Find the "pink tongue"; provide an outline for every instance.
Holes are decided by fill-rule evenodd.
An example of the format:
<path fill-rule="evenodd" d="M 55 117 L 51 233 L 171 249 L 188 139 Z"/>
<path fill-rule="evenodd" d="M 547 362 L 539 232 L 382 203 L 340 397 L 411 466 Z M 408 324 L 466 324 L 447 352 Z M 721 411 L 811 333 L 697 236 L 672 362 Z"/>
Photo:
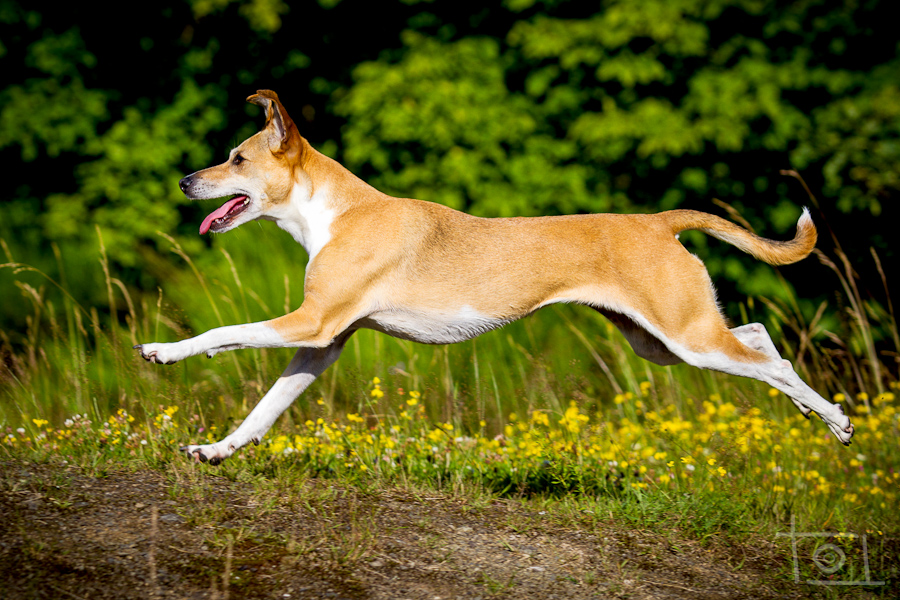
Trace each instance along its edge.
<path fill-rule="evenodd" d="M 205 218 L 202 223 L 199 230 L 200 235 L 206 234 L 209 230 L 211 225 L 214 220 L 224 217 L 233 207 L 242 202 L 248 197 L 245 196 L 239 196 L 228 201 Z"/>

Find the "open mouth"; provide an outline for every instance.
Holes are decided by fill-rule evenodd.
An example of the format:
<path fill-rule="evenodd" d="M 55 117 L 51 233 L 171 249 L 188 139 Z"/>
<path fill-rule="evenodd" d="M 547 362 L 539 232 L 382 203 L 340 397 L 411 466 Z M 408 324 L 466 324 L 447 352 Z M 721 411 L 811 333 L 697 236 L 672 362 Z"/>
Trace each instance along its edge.
<path fill-rule="evenodd" d="M 249 206 L 250 198 L 245 195 L 239 195 L 230 199 L 204 219 L 199 230 L 200 235 L 206 234 L 209 231 L 218 232 L 225 228 L 241 213 Z"/>

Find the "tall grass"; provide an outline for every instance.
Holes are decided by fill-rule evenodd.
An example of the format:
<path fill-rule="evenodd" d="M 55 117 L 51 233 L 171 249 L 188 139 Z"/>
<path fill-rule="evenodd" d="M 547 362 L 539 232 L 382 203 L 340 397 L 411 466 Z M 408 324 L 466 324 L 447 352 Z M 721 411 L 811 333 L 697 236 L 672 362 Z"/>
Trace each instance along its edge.
<path fill-rule="evenodd" d="M 97 266 L 107 291 L 109 311 L 82 305 L 67 292 L 65 268 L 59 282 L 9 256 L 0 269 L 15 273 L 15 290 L 3 290 L 4 297 L 31 307 L 24 331 L 0 331 L 3 360 L 1 417 L 6 424 L 20 423 L 27 414 L 59 420 L 72 413 L 109 413 L 120 407 L 133 411 L 154 410 L 158 403 L 178 400 L 215 419 L 239 418 L 260 398 L 288 362 L 293 351 L 275 349 L 224 353 L 211 362 L 197 356 L 169 368 L 144 364 L 130 346 L 147 341 L 175 341 L 220 325 L 269 319 L 298 307 L 302 299 L 303 254 L 294 243 L 260 229 L 231 232 L 234 241 L 197 261 L 167 236 L 177 268 L 169 284 L 154 295 L 134 295 L 110 270 L 99 229 Z M 647 380 L 671 403 L 705 396 L 707 391 L 728 390 L 755 395 L 764 385 L 680 366 L 664 369 L 637 358 L 619 333 L 597 313 L 580 307 L 558 305 L 471 342 L 449 346 L 423 346 L 364 330 L 354 335 L 339 363 L 326 372 L 295 406 L 293 416 L 303 420 L 319 398 L 335 413 L 380 408 L 362 389 L 375 375 L 399 388 L 428 390 L 430 415 L 470 425 L 486 419 L 498 431 L 511 411 L 524 413 L 537 407 L 563 411 L 571 398 L 588 407 L 607 405 L 614 394 L 640 392 L 640 383 Z M 894 311 L 884 283 L 885 303 L 862 297 L 841 247 L 834 258 L 815 252 L 843 291 L 839 331 L 824 326 L 827 305 L 824 301 L 811 316 L 803 313 L 789 283 L 784 282 L 787 301 L 748 298 L 740 307 L 742 321 L 762 320 L 800 374 L 826 397 L 841 393 L 853 407 L 860 393 L 881 394 L 896 377 L 900 344 Z M 268 248 L 263 269 L 257 253 L 261 244 Z M 255 240 L 263 231 L 269 239 Z"/>
<path fill-rule="evenodd" d="M 409 449 L 406 477 L 420 451 L 422 471 L 453 479 L 480 463 L 500 465 L 494 472 L 476 469 L 490 488 L 502 493 L 600 490 L 584 484 L 584 473 L 640 496 L 645 515 L 650 497 L 670 511 L 679 489 L 709 499 L 721 493 L 750 497 L 758 514 L 779 523 L 804 502 L 809 520 L 833 520 L 875 526 L 898 522 L 884 506 L 885 493 L 896 499 L 898 419 L 892 404 L 896 385 L 897 327 L 889 297 L 882 303 L 862 297 L 840 248 L 836 257 L 818 256 L 843 292 L 839 331 L 825 329 L 826 304 L 806 315 L 785 281 L 786 301 L 748 299 L 740 308 L 743 321 L 763 320 L 784 355 L 816 390 L 845 402 L 858 429 L 852 450 L 843 449 L 820 421 L 802 421 L 786 397 L 758 382 L 682 366 L 660 367 L 637 358 L 615 328 L 592 310 L 560 305 L 464 344 L 426 347 L 364 330 L 353 336 L 343 355 L 277 423 L 263 452 L 322 455 L 323 450 L 293 436 L 322 440 L 322 427 L 368 435 L 401 436 L 393 443 L 442 439 L 447 470 L 434 471 L 433 444 Z M 95 423 L 113 422 L 121 409 L 151 432 L 164 412 L 175 406 L 191 425 L 181 431 L 182 443 L 233 428 L 258 401 L 288 362 L 293 351 L 276 349 L 224 353 L 211 360 L 196 356 L 171 367 L 144 363 L 131 347 L 147 341 L 175 341 L 218 325 L 267 319 L 297 307 L 302 299 L 303 257 L 296 245 L 267 229 L 250 227 L 229 234 L 229 243 L 196 260 L 167 236 L 177 268 L 168 285 L 153 295 L 136 295 L 111 271 L 98 229 L 98 265 L 111 308 L 105 312 L 81 304 L 67 292 L 67 271 L 58 282 L 8 256 L 1 269 L 14 274 L 19 301 L 28 304 L 30 314 L 24 331 L 2 333 L 0 422 L 8 438 L 37 440 L 46 424 L 58 428 L 74 415 L 86 415 Z M 710 475 L 708 482 L 678 489 L 678 472 L 692 464 Z M 526 450 L 540 435 L 551 441 L 522 456 L 489 445 L 496 439 Z M 360 444 L 355 450 L 359 463 L 374 468 L 383 455 Z M 411 412 L 407 403 L 413 390 L 421 400 Z M 573 439 L 572 419 L 584 419 Z M 257 253 L 261 243 L 267 247 L 264 262 Z M 660 459 L 642 454 L 651 445 Z M 458 437 L 473 440 L 468 446 L 452 441 Z M 628 486 L 650 482 L 650 489 Z M 725 470 L 728 484 L 715 473 Z M 675 430 L 694 432 L 682 438 Z M 2 291 L 8 300 L 16 291 Z"/>

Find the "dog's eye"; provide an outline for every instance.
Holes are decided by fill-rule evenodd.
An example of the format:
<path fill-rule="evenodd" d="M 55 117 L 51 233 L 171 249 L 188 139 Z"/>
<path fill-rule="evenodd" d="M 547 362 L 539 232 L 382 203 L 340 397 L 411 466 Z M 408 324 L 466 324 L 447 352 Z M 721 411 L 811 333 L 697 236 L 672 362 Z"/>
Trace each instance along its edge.
<path fill-rule="evenodd" d="M 236 166 L 241 164 L 245 159 L 239 154 L 235 155 L 232 161 L 232 163 Z"/>

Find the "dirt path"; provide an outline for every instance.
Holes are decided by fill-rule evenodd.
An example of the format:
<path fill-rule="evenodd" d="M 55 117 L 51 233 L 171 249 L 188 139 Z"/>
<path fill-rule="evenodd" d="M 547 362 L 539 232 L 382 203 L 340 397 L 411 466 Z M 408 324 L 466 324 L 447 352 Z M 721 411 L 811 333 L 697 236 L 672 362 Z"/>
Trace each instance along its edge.
<path fill-rule="evenodd" d="M 554 526 L 545 514 L 529 513 L 519 502 L 491 501 L 475 507 L 463 500 L 393 490 L 370 493 L 335 489 L 326 481 L 307 481 L 296 494 L 272 485 L 270 493 L 260 493 L 260 480 L 247 485 L 200 472 L 193 478 L 150 470 L 91 477 L 72 467 L 0 461 L 0 595 L 4 598 L 228 598 L 442 600 L 461 598 L 571 599 L 586 598 L 739 598 L 800 597 L 801 590 L 772 582 L 763 563 L 771 558 L 741 549 L 711 551 L 667 533 L 630 532 L 619 529 L 581 531 Z"/>

